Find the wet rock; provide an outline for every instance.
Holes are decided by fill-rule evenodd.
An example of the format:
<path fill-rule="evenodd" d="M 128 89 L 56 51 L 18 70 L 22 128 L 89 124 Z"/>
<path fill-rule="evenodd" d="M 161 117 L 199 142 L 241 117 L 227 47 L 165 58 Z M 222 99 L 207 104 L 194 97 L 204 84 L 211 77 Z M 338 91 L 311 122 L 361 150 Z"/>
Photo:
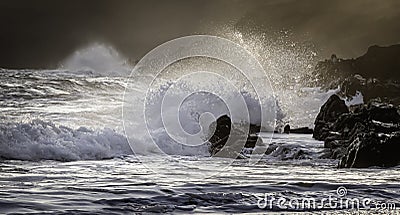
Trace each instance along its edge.
<path fill-rule="evenodd" d="M 297 134 L 313 134 L 313 129 L 311 129 L 308 127 L 304 127 L 296 128 L 292 129 L 288 123 L 287 126 L 286 124 L 283 130 L 283 133 L 288 134 L 292 133 Z"/>
<path fill-rule="evenodd" d="M 248 148 L 254 148 L 259 141 L 263 142 L 262 141 L 261 139 L 258 135 L 254 134 L 249 134 L 246 141 L 245 147 Z"/>
<path fill-rule="evenodd" d="M 319 62 L 316 66 L 312 76 L 315 82 L 310 85 L 317 86 L 321 86 L 321 84 L 327 89 L 336 89 L 340 85 L 340 94 L 345 97 L 354 97 L 359 91 L 363 96 L 364 102 L 368 102 L 375 99 L 380 98 L 382 102 L 387 102 L 400 105 L 400 72 L 400 44 L 386 47 L 373 46 L 369 47 L 367 53 L 355 59 L 340 59 L 335 56 L 327 60 Z"/>
<path fill-rule="evenodd" d="M 322 116 L 337 114 L 321 113 L 323 111 L 335 111 L 335 109 L 322 108 L 319 116 L 321 120 L 315 123 L 321 123 L 321 127 L 316 136 L 324 141 L 324 147 L 328 149 L 322 157 L 327 158 L 340 159 L 339 168 L 363 168 L 372 166 L 389 167 L 400 164 L 400 156 L 396 155 L 400 148 L 400 114 L 398 109 L 394 105 L 381 103 L 372 101 L 365 105 L 360 105 L 356 108 L 352 108 L 350 113 L 343 113 L 334 121 L 328 121 L 322 126 Z"/>
<path fill-rule="evenodd" d="M 314 125 L 315 123 L 315 125 L 313 133 L 313 138 L 317 139 L 318 140 L 323 140 L 327 137 L 329 136 L 329 132 L 332 125 L 342 114 L 349 113 L 349 110 L 344 101 L 340 99 L 337 95 L 332 95 L 327 101 L 321 108 L 319 113 L 316 118 Z"/>
<path fill-rule="evenodd" d="M 212 156 L 224 157 L 233 158 L 243 158 L 242 152 L 243 148 L 254 148 L 258 144 L 262 143 L 261 138 L 257 134 L 260 130 L 260 126 L 254 125 L 253 124 L 247 125 L 233 124 L 229 116 L 225 115 L 218 118 L 217 121 L 211 124 L 209 130 L 209 134 L 212 134 L 208 141 L 209 143 L 209 151 Z"/>
<path fill-rule="evenodd" d="M 209 133 L 213 134 L 209 140 L 210 144 L 209 149 L 211 155 L 215 155 L 217 152 L 221 150 L 226 143 L 230 134 L 231 129 L 232 125 L 231 119 L 226 115 L 219 117 L 216 122 L 212 123 L 209 129 Z"/>
<path fill-rule="evenodd" d="M 353 141 L 346 150 L 345 154 L 340 161 L 339 168 L 364 168 L 372 166 L 387 167 L 392 167 L 400 164 L 400 159 L 398 153 L 400 150 L 400 132 L 390 134 L 386 134 L 371 132 L 367 133 L 363 133 L 359 134 L 357 138 L 353 140 Z"/>
<path fill-rule="evenodd" d="M 313 134 L 313 129 L 311 129 L 307 127 L 301 127 L 299 128 L 292 129 L 291 128 L 290 133 L 299 134 Z"/>
<path fill-rule="evenodd" d="M 286 125 L 285 126 L 283 132 L 284 133 L 289 134 L 291 129 L 289 124 L 288 124 Z"/>
<path fill-rule="evenodd" d="M 279 159 L 280 160 L 297 160 L 312 159 L 312 157 L 307 149 L 299 146 L 295 144 L 285 143 L 281 143 L 273 142 L 269 144 L 265 154 Z"/>

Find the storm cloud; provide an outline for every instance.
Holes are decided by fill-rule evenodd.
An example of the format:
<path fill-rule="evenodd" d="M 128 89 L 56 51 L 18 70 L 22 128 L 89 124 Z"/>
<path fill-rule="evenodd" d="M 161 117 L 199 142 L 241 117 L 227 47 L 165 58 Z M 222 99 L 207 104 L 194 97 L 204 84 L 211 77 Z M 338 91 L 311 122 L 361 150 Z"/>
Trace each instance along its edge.
<path fill-rule="evenodd" d="M 0 24 L 1 28 L 0 41 L 1 52 L 0 57 L 0 67 L 13 68 L 48 68 L 55 67 L 72 52 L 81 47 L 94 42 L 102 42 L 110 44 L 129 59 L 137 59 L 156 46 L 161 43 L 180 36 L 198 33 L 210 33 L 219 26 L 232 25 L 239 30 L 253 28 L 263 33 L 276 32 L 287 30 L 291 32 L 292 39 L 298 42 L 311 41 L 320 51 L 321 57 L 327 57 L 333 53 L 343 57 L 356 57 L 365 52 L 368 46 L 376 44 L 381 45 L 400 43 L 400 26 L 398 22 L 400 18 L 400 2 L 396 0 L 360 0 L 350 1 L 340 0 L 332 1 L 310 0 L 134 0 L 118 0 L 114 1 L 100 0 L 88 0 L 84 1 L 72 0 L 1 0 L 0 5 Z"/>

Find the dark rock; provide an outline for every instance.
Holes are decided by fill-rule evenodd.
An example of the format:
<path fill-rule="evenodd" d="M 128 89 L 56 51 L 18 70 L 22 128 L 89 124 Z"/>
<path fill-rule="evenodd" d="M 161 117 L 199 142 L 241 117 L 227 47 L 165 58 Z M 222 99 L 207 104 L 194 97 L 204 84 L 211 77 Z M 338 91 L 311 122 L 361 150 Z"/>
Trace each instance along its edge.
<path fill-rule="evenodd" d="M 290 125 L 288 124 L 284 126 L 283 134 L 284 133 L 289 134 L 291 130 Z"/>
<path fill-rule="evenodd" d="M 331 124 L 335 122 L 341 115 L 349 112 L 349 110 L 344 101 L 340 99 L 337 95 L 332 95 L 327 101 L 321 108 L 319 113 L 316 118 L 314 125 L 315 123 L 315 125 L 313 133 L 313 138 L 317 139 L 318 140 L 323 140 L 327 137 L 329 136 L 329 132 L 330 130 Z"/>
<path fill-rule="evenodd" d="M 292 129 L 291 128 L 289 124 L 288 124 L 284 126 L 283 133 L 288 134 L 292 133 L 297 134 L 313 134 L 313 129 L 311 129 L 307 127 L 303 127 Z"/>
<path fill-rule="evenodd" d="M 278 144 L 277 144 L 273 142 L 274 143 L 270 143 L 268 146 L 267 150 L 265 152 L 266 155 L 268 155 L 272 153 L 278 148 Z"/>
<path fill-rule="evenodd" d="M 324 111 L 336 111 L 333 109 L 321 108 L 319 116 L 320 121 L 316 120 L 316 125 L 321 122 L 319 132 L 316 136 L 320 138 L 324 141 L 324 147 L 328 149 L 322 157 L 327 158 L 340 159 L 339 168 L 363 168 L 372 166 L 389 167 L 400 164 L 400 156 L 396 155 L 400 148 L 400 117 L 399 110 L 392 105 L 371 101 L 370 103 L 353 108 L 351 112 L 343 113 L 333 122 L 325 119 L 327 123 L 323 124 L 322 116 L 328 116 L 337 114 L 321 113 Z"/>
<path fill-rule="evenodd" d="M 387 167 L 392 167 L 400 164 L 400 159 L 398 153 L 400 150 L 400 131 L 389 135 L 376 133 L 374 132 L 370 132 L 368 133 L 362 133 L 355 139 L 353 141 L 347 149 L 345 154 L 342 158 L 339 164 L 339 168 L 364 168 L 372 166 Z"/>
<path fill-rule="evenodd" d="M 315 68 L 313 78 L 316 82 L 313 85 L 317 86 L 324 85 L 326 89 L 335 89 L 340 85 L 341 95 L 348 97 L 356 96 L 357 91 L 362 93 L 365 102 L 368 102 L 374 99 L 380 98 L 383 102 L 389 102 L 400 106 L 400 45 L 393 45 L 388 47 L 371 46 L 368 50 L 366 54 L 355 59 L 340 59 L 335 56 L 330 59 L 318 63 Z"/>
<path fill-rule="evenodd" d="M 225 144 L 226 142 L 226 137 L 228 137 L 230 133 L 232 124 L 231 120 L 228 115 L 224 115 L 217 119 L 216 123 L 213 123 L 213 127 L 211 128 L 210 127 L 210 132 L 213 132 L 213 136 L 211 137 L 209 141 L 214 143 L 219 142 L 222 144 Z M 212 128 L 213 129 L 213 131 L 211 131 Z"/>
<path fill-rule="evenodd" d="M 260 130 L 260 126 L 255 125 L 251 124 L 246 126 L 246 125 L 233 124 L 229 116 L 225 115 L 218 118 L 216 122 L 212 123 L 209 129 L 209 134 L 213 134 L 208 141 L 210 143 L 209 147 L 209 151 L 212 156 L 224 157 L 233 158 L 241 158 L 243 157 L 241 153 L 244 148 L 254 148 L 258 144 L 262 143 L 261 138 L 257 134 Z"/>
<path fill-rule="evenodd" d="M 209 131 L 209 133 L 213 134 L 209 140 L 210 144 L 209 150 L 212 156 L 213 155 L 214 155 L 221 150 L 228 140 L 228 138 L 230 135 L 232 124 L 230 117 L 226 115 L 224 115 L 217 119 L 217 121 L 211 124 Z"/>
<path fill-rule="evenodd" d="M 265 153 L 267 155 L 275 157 L 281 160 L 297 160 L 308 159 L 312 159 L 312 158 L 309 152 L 306 148 L 299 147 L 299 146 L 295 144 L 285 143 L 281 143 L 273 142 L 269 144 L 267 149 Z"/>
<path fill-rule="evenodd" d="M 249 134 L 251 135 L 248 135 L 245 146 L 243 147 L 250 148 L 254 148 L 256 145 L 260 140 L 262 141 L 258 135 L 254 134 Z"/>
<path fill-rule="evenodd" d="M 290 129 L 290 133 L 299 134 L 313 134 L 313 129 L 311 129 L 307 127 L 299 127 L 301 128 Z"/>

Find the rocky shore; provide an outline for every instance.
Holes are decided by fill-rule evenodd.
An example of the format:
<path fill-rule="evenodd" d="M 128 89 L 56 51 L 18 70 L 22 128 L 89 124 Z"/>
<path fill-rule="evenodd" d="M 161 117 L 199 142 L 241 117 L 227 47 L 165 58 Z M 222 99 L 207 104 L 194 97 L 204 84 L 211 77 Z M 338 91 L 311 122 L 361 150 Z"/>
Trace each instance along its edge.
<path fill-rule="evenodd" d="M 393 105 L 374 101 L 365 104 L 347 107 L 344 101 L 338 95 L 332 95 L 322 107 L 315 121 L 315 127 L 313 131 L 313 137 L 317 140 L 324 141 L 324 150 L 320 158 L 339 160 L 338 168 L 365 168 L 373 166 L 382 167 L 392 167 L 400 164 L 400 156 L 397 155 L 400 150 L 400 110 Z M 258 134 L 260 127 L 256 125 L 251 125 L 234 124 L 228 116 L 224 115 L 217 119 L 217 121 L 211 124 L 209 133 L 212 134 L 209 138 L 209 151 L 212 156 L 232 158 L 246 158 L 246 154 L 242 153 L 244 149 L 251 149 L 262 143 L 262 141 Z M 270 144 L 266 150 L 266 154 L 272 153 L 276 148 L 276 144 Z M 306 128 L 294 129 L 295 133 L 303 132 L 306 134 L 313 130 Z M 307 158 L 306 154 L 302 153 L 293 157 L 293 159 L 298 159 Z M 287 128 L 287 134 L 291 128 Z"/>
<path fill-rule="evenodd" d="M 332 95 L 322 107 L 315 121 L 315 127 L 313 137 L 318 140 L 324 141 L 324 147 L 327 149 L 324 158 L 340 159 L 338 168 L 363 168 L 372 166 L 387 167 L 395 166 L 400 164 L 400 158 L 397 154 L 400 149 L 400 116 L 399 111 L 394 105 L 371 101 L 367 104 L 359 105 L 348 108 L 343 101 L 336 95 Z"/>
<path fill-rule="evenodd" d="M 340 159 L 339 168 L 361 168 L 373 166 L 387 167 L 399 165 L 400 157 L 395 154 L 400 148 L 400 118 L 399 111 L 396 106 L 400 105 L 400 44 L 386 47 L 372 46 L 368 48 L 367 53 L 355 59 L 340 59 L 333 55 L 330 59 L 318 63 L 313 74 L 318 85 L 323 85 L 327 89 L 335 89 L 339 86 L 339 95 L 348 98 L 355 96 L 357 92 L 361 93 L 365 104 L 349 107 L 336 95 L 331 96 L 321 108 L 315 122 L 313 137 L 318 140 L 322 140 L 327 151 L 324 157 L 336 159 Z"/>
<path fill-rule="evenodd" d="M 327 89 L 336 89 L 339 85 L 341 96 L 349 98 L 356 95 L 359 91 L 363 96 L 365 102 L 378 98 L 383 102 L 391 103 L 396 105 L 400 105 L 400 44 L 386 47 L 374 46 L 369 47 L 367 52 L 364 55 L 354 59 L 339 59 L 336 55 L 332 55 L 331 59 L 319 62 L 316 66 L 311 79 L 314 80 L 313 86 L 322 86 Z"/>
<path fill-rule="evenodd" d="M 338 168 L 365 168 L 373 166 L 384 167 L 392 167 L 400 164 L 400 156 L 397 155 L 400 150 L 400 68 L 400 44 L 387 47 L 371 46 L 366 54 L 356 59 L 340 59 L 333 55 L 330 60 L 326 60 L 318 63 L 313 74 L 316 79 L 316 87 L 321 85 L 328 89 L 336 89 L 339 85 L 338 95 L 332 95 L 322 106 L 315 120 L 314 130 L 306 127 L 293 129 L 287 124 L 280 133 L 289 133 L 312 134 L 314 139 L 324 141 L 324 151 L 320 158 L 335 159 L 339 160 Z M 243 125 L 233 124 L 227 115 L 221 117 L 210 126 L 209 149 L 211 156 L 217 156 L 235 158 L 245 158 L 242 152 L 244 148 L 252 148 L 263 142 L 257 135 L 260 131 L 260 126 L 254 125 Z M 342 98 L 349 98 L 359 93 L 363 94 L 364 104 L 348 107 Z M 266 154 L 270 153 L 277 148 L 271 143 L 266 150 Z M 293 158 L 307 158 L 303 152 Z"/>

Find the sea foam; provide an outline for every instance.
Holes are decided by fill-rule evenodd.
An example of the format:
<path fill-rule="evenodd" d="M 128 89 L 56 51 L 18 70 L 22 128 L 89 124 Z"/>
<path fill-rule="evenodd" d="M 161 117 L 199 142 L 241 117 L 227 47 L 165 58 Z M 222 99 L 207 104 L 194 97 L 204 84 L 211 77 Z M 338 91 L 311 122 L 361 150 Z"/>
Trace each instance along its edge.
<path fill-rule="evenodd" d="M 33 120 L 32 122 L 26 123 L 10 123 L 0 124 L 0 157 L 7 159 L 32 160 L 57 160 L 61 161 L 90 160 L 105 159 L 132 153 L 125 137 L 110 129 L 94 131 L 90 129 L 83 127 L 77 129 L 73 129 L 63 126 L 58 126 L 52 123 L 46 122 L 39 120 Z"/>

